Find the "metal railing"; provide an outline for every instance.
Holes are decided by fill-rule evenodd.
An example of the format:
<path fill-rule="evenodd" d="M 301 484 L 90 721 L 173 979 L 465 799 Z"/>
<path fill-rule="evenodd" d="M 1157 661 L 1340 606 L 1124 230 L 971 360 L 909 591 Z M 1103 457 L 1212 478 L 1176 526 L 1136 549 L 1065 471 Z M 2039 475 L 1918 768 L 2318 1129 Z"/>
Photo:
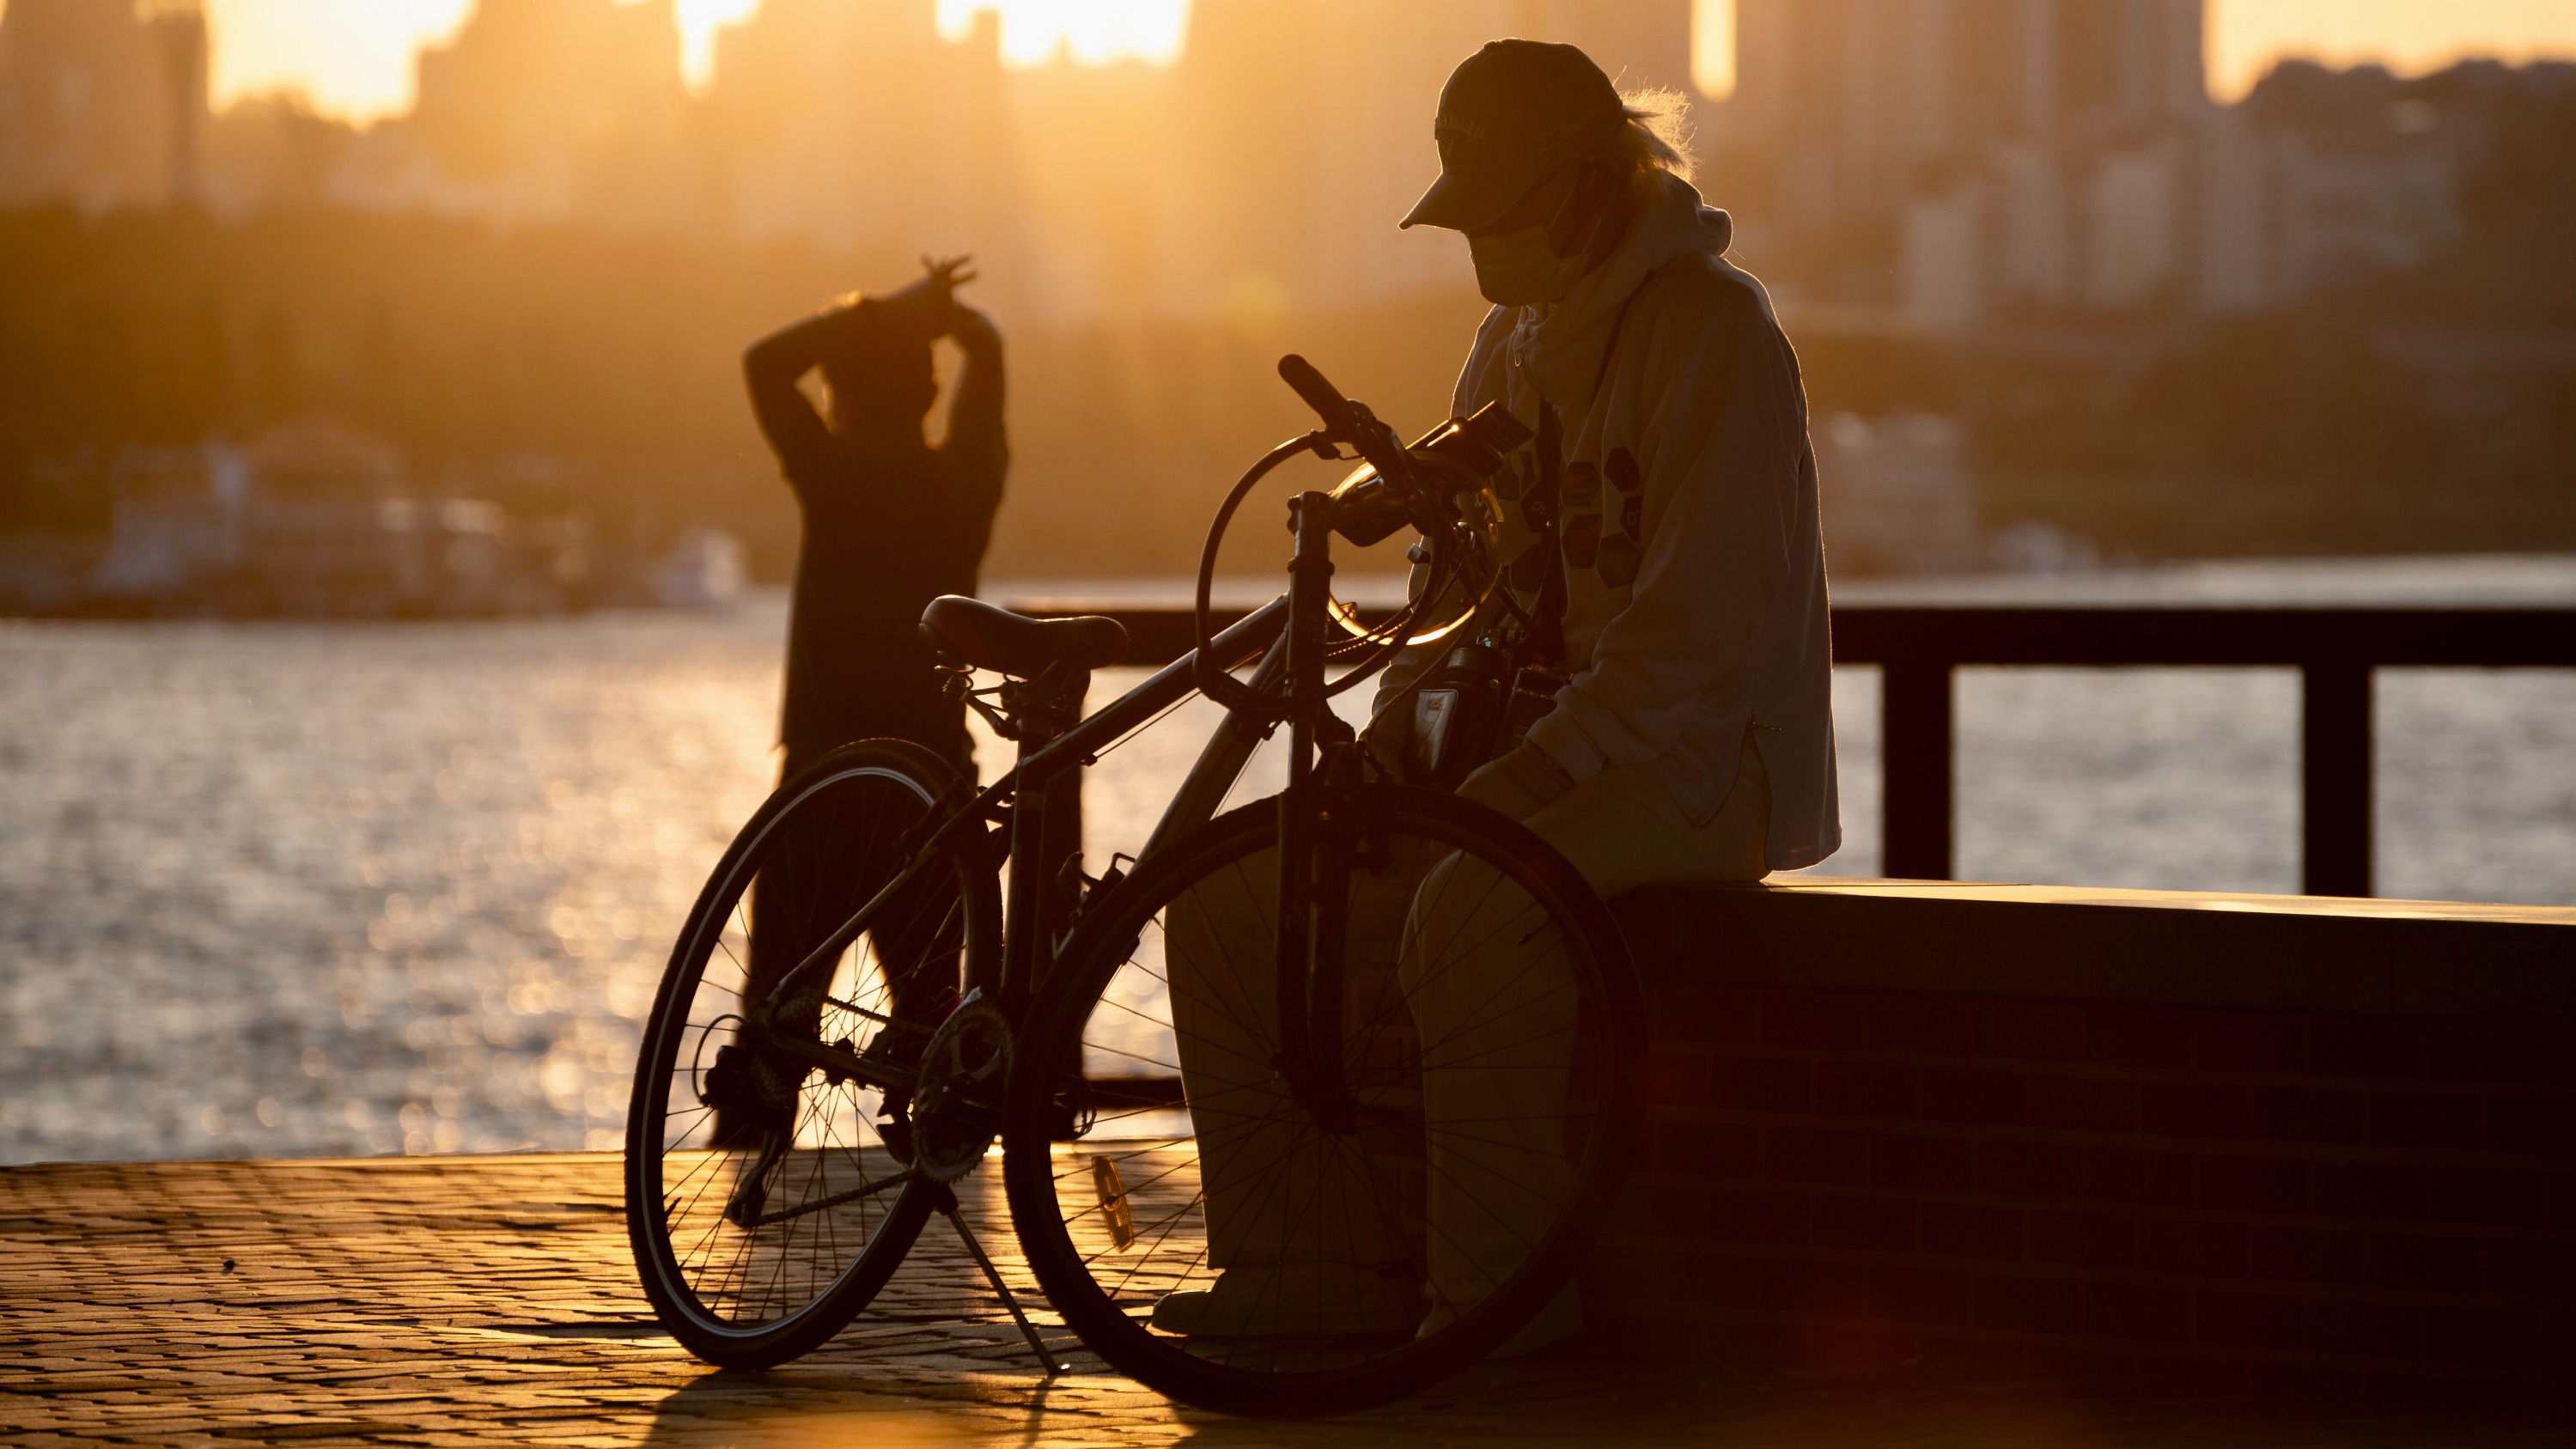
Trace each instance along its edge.
<path fill-rule="evenodd" d="M 2302 890 L 2311 895 L 2367 896 L 2372 893 L 2374 772 L 2373 671 L 2385 667 L 2576 667 L 2576 609 L 2404 608 L 2395 609 L 2084 606 L 1998 607 L 1847 605 L 1834 609 L 1834 661 L 1882 669 L 1883 871 L 1892 877 L 1950 879 L 1955 829 L 1954 677 L 1959 666 L 2134 667 L 2264 666 L 2297 668 L 2302 674 Z M 1125 664 L 1165 664 L 1190 648 L 1191 614 L 1177 608 L 1085 607 L 1052 598 L 1025 608 L 1047 616 L 1096 611 L 1121 619 L 1134 643 Z M 1240 611 L 1222 611 L 1220 627 Z"/>

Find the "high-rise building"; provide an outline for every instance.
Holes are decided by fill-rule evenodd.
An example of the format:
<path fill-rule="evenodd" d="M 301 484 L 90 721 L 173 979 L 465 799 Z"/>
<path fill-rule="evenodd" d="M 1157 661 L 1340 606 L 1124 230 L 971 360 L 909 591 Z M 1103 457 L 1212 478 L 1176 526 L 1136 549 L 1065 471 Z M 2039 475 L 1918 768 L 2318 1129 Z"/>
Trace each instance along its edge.
<path fill-rule="evenodd" d="M 2204 0 L 1738 0 L 1737 88 L 1716 124 L 1722 174 L 1759 199 L 1747 229 L 1748 247 L 1785 261 L 1797 287 L 1829 301 L 1900 308 L 1934 325 L 1968 323 L 1993 307 L 2117 309 L 2150 304 L 2180 284 L 2193 261 L 2192 201 L 2199 136 L 2211 113 L 2204 72 Z"/>
<path fill-rule="evenodd" d="M 693 165 L 691 105 L 681 80 L 679 32 L 672 0 L 480 0 L 453 39 L 418 55 L 418 98 L 411 114 L 372 133 L 339 184 L 348 199 L 383 208 L 419 206 L 511 220 L 577 221 L 613 227 L 687 227 L 696 224 L 698 194 Z"/>
<path fill-rule="evenodd" d="M 318 125 L 276 97 L 240 108 L 222 136 L 214 201 L 229 211 L 289 197 L 395 210 L 808 241 L 868 259 L 869 276 L 924 252 L 974 251 L 987 265 L 987 295 L 1021 316 L 1073 322 L 1103 315 L 1264 318 L 1471 289 L 1473 273 L 1455 236 L 1395 225 L 1439 169 L 1431 125 L 1447 74 L 1488 39 L 1512 35 L 1579 43 L 1625 88 L 1688 88 L 1693 0 L 1194 0 L 1182 51 L 1169 63 L 1002 65 L 997 18 L 983 11 L 961 37 L 940 34 L 937 0 L 767 0 L 718 33 L 712 86 L 694 101 L 682 84 L 675 0 L 477 0 L 455 36 L 420 53 L 415 109 L 360 134 Z M 192 0 L 8 0 L 0 22 L 0 195 L 72 194 L 92 205 L 194 192 L 195 119 L 203 115 L 205 32 Z"/>
<path fill-rule="evenodd" d="M 0 204 L 70 202 L 87 210 L 172 204 L 197 198 L 202 135 L 207 115 L 207 34 L 197 0 L 10 0 L 0 12 Z"/>
<path fill-rule="evenodd" d="M 948 42 L 937 31 L 935 0 L 767 0 L 750 18 L 718 34 L 714 85 L 706 101 L 707 136 L 726 184 L 728 212 L 738 232 L 749 237 L 799 236 L 839 247 L 884 250 L 896 255 L 994 249 L 1008 169 L 1002 129 L 998 24 L 983 11 L 963 41 Z"/>

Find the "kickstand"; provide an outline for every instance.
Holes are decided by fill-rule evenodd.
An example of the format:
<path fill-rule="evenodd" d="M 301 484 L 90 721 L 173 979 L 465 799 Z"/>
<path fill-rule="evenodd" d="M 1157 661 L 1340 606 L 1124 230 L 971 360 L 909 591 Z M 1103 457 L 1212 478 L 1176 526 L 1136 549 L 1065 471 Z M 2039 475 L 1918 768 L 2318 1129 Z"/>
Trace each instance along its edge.
<path fill-rule="evenodd" d="M 948 1192 L 938 1208 L 952 1225 L 1011 1315 L 1031 1349 L 1037 1356 L 1048 1380 L 1071 1371 L 1071 1366 L 1055 1360 L 960 1211 L 953 1192 Z"/>

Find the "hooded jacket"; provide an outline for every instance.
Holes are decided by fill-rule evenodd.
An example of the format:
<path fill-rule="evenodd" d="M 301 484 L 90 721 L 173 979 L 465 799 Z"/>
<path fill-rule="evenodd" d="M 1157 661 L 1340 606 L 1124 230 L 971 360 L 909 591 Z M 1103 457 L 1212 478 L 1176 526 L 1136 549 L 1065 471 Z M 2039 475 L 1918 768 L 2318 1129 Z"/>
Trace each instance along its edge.
<path fill-rule="evenodd" d="M 1637 766 L 1662 783 L 1691 821 L 1711 820 L 1729 794 L 1748 729 L 1761 756 L 1772 798 L 1766 853 L 1774 870 L 1814 865 L 1840 847 L 1840 823 L 1831 704 L 1831 651 L 1816 472 L 1798 363 L 1759 281 L 1725 261 L 1732 223 L 1686 182 L 1666 174 L 1617 250 L 1554 305 L 1495 308 L 1481 326 L 1452 398 L 1456 417 L 1498 400 L 1536 433 L 1543 398 L 1558 414 L 1566 686 L 1527 738 L 1579 782 L 1612 767 Z M 1500 481 L 1507 588 L 1534 605 L 1547 561 L 1524 501 L 1542 475 L 1533 443 L 1512 458 Z M 1383 708 L 1435 659 L 1424 649 L 1392 669 L 1377 698 Z"/>

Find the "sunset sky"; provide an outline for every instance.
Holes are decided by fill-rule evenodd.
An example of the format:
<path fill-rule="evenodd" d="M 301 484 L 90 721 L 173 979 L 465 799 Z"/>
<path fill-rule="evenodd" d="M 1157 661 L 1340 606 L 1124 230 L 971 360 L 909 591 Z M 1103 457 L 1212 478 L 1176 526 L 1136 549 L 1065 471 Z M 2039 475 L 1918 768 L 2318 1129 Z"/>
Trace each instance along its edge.
<path fill-rule="evenodd" d="M 2212 69 L 2215 86 L 2224 97 L 2239 94 L 2280 54 L 2303 54 L 2339 62 L 2378 58 L 2408 72 L 2434 68 L 2464 53 L 2494 53 L 2517 59 L 2542 54 L 2576 57 L 2576 0 L 2213 0 Z M 452 32 L 472 8 L 473 0 L 204 0 L 216 37 L 214 92 L 219 105 L 244 95 L 290 88 L 304 91 L 322 110 L 363 120 L 408 106 L 415 48 Z M 1182 42 L 1188 0 L 939 0 L 943 22 L 955 29 L 978 7 L 1002 11 L 1006 58 L 1024 64 L 1043 60 L 1062 39 L 1081 60 L 1132 54 L 1168 60 Z M 677 0 L 692 84 L 706 82 L 715 28 L 755 11 L 760 0 Z M 1724 39 L 1731 0 L 1700 0 L 1704 36 L 1698 67 L 1703 84 L 1722 91 L 1732 68 Z"/>

